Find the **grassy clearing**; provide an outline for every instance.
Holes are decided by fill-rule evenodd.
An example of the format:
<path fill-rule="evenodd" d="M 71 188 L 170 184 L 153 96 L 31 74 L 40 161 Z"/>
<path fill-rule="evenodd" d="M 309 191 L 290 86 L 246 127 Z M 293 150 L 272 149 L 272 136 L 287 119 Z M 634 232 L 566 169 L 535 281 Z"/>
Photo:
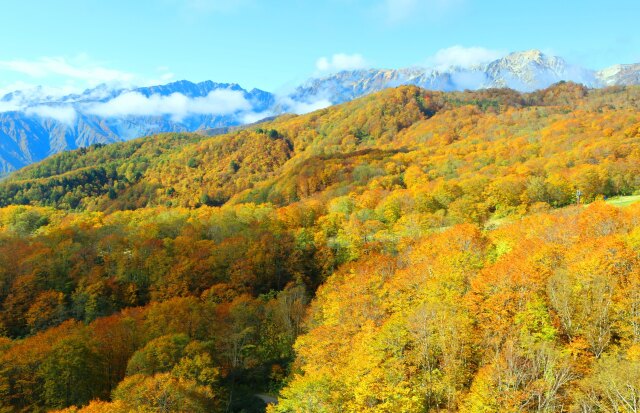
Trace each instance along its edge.
<path fill-rule="evenodd" d="M 634 195 L 630 196 L 623 196 L 607 199 L 606 202 L 612 205 L 619 207 L 626 207 L 637 202 L 640 202 L 640 195 Z"/>

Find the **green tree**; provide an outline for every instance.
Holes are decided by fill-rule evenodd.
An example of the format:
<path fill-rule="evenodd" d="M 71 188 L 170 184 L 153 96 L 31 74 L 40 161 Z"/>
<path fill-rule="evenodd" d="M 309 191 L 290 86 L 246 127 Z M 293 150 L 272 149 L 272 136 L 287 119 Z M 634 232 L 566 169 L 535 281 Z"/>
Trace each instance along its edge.
<path fill-rule="evenodd" d="M 44 360 L 39 373 L 44 382 L 44 401 L 48 407 L 61 408 L 73 405 L 84 405 L 94 398 L 107 396 L 104 392 L 108 391 L 107 380 L 102 377 L 102 360 L 94 347 L 90 337 L 83 331 L 61 340 L 54 345 Z"/>
<path fill-rule="evenodd" d="M 135 352 L 129 361 L 127 368 L 127 375 L 141 374 L 150 375 L 157 373 L 170 371 L 179 361 L 183 357 L 185 348 L 189 343 L 189 337 L 184 334 L 176 334 L 162 336 L 149 342 L 141 349 Z"/>

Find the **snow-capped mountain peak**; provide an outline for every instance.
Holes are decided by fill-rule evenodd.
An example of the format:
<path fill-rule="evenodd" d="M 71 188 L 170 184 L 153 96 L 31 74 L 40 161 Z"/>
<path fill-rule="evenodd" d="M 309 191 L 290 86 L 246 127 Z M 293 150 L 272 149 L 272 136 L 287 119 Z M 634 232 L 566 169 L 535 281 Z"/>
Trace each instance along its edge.
<path fill-rule="evenodd" d="M 596 75 L 602 85 L 606 86 L 621 85 L 635 85 L 640 84 L 640 64 L 618 64 L 597 72 Z"/>
<path fill-rule="evenodd" d="M 579 82 L 591 87 L 596 85 L 595 74 L 591 71 L 569 64 L 562 58 L 555 56 L 549 56 L 538 50 L 529 50 L 521 52 L 512 53 L 489 64 L 486 69 L 486 73 L 491 82 L 486 86 L 495 87 L 508 87 L 523 91 L 531 91 L 543 88 L 562 80 Z"/>

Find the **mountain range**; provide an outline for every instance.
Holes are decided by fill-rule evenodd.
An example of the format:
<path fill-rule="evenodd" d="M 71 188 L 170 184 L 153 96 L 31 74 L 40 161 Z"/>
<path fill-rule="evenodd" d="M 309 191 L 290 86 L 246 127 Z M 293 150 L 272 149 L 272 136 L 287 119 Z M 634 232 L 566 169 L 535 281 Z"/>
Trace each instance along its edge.
<path fill-rule="evenodd" d="M 52 97 L 43 89 L 13 92 L 0 97 L 0 176 L 59 152 L 98 143 L 105 144 L 163 132 L 214 131 L 248 123 L 287 112 L 301 113 L 344 102 L 387 88 L 402 85 L 415 85 L 426 89 L 443 91 L 470 90 L 490 88 L 509 88 L 526 92 L 544 88 L 560 81 L 573 81 L 594 88 L 611 86 L 640 84 L 640 64 L 618 65 L 599 71 L 591 70 L 570 64 L 560 57 L 550 56 L 536 50 L 512 53 L 489 63 L 467 67 L 452 67 L 389 69 L 372 69 L 344 71 L 308 80 L 289 93 L 277 94 L 258 89 L 246 90 L 237 84 L 206 82 L 195 83 L 184 80 L 163 85 L 133 88 L 119 88 L 102 85 L 79 94 Z"/>

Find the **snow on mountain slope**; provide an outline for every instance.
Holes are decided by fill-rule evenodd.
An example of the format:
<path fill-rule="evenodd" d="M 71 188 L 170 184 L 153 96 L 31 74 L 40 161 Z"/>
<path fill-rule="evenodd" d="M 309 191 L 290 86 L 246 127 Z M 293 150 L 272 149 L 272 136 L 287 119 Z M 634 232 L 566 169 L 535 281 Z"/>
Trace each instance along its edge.
<path fill-rule="evenodd" d="M 597 72 L 596 75 L 601 84 L 607 86 L 612 86 L 617 85 L 622 86 L 635 85 L 640 84 L 640 64 L 626 64 L 622 65 L 616 65 Z"/>

